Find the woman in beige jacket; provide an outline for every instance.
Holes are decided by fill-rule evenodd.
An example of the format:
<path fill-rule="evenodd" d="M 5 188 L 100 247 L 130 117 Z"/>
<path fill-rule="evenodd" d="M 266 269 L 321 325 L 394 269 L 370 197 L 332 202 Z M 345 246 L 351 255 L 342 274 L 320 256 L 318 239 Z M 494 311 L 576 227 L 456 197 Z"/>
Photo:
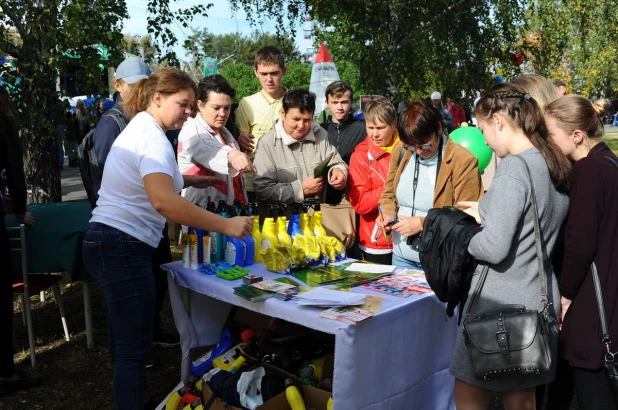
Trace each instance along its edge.
<path fill-rule="evenodd" d="M 418 99 L 413 102 L 399 115 L 397 127 L 401 143 L 393 148 L 386 185 L 380 201 L 381 215 L 376 222 L 380 228 L 393 232 L 393 264 L 403 267 L 421 269 L 417 246 L 419 234 L 422 230 L 425 216 L 430 209 L 448 206 L 455 206 L 462 201 L 479 201 L 483 194 L 483 189 L 476 157 L 463 147 L 455 143 L 443 133 L 441 120 L 435 110 L 425 101 Z"/>

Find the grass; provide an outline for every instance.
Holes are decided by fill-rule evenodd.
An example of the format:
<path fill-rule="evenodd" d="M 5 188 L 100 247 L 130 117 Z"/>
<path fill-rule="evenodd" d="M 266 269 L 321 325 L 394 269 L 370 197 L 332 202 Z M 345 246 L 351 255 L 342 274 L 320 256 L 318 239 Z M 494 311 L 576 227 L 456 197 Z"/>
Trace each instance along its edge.
<path fill-rule="evenodd" d="M 27 329 L 22 322 L 21 308 L 16 301 L 14 321 L 14 330 L 16 348 L 15 361 L 18 367 L 29 373 L 42 375 L 46 379 L 43 385 L 35 389 L 6 396 L 0 397 L 0 410 L 113 410 L 112 376 L 113 368 L 107 347 L 107 328 L 104 313 L 104 301 L 102 293 L 96 284 L 91 285 L 92 311 L 95 347 L 90 350 L 86 348 L 86 338 L 81 284 L 72 284 L 64 282 L 61 290 L 66 312 L 71 339 L 68 343 L 63 337 L 61 324 L 57 309 L 50 294 L 45 303 L 40 303 L 38 295 L 31 298 L 34 330 L 36 339 L 37 367 L 32 370 L 30 363 Z M 160 366 L 147 370 L 148 383 L 151 391 L 162 399 L 174 388 L 180 379 L 180 366 L 181 352 L 179 348 L 153 348 L 153 355 L 161 361 Z M 173 332 L 174 326 L 170 305 L 167 301 L 161 316 L 163 329 Z M 502 410 L 501 400 L 496 394 L 492 399 L 491 410 Z M 172 255 L 175 260 L 181 259 L 182 254 L 176 246 L 171 246 Z M 576 403 L 570 409 L 577 410 Z"/>
<path fill-rule="evenodd" d="M 608 139 L 607 135 L 604 139 L 604 141 L 613 152 L 618 155 L 618 133 L 616 133 L 616 139 Z"/>
<path fill-rule="evenodd" d="M 37 374 L 45 377 L 45 383 L 38 388 L 25 392 L 0 397 L 0 410 L 113 410 L 112 376 L 113 368 L 107 346 L 107 327 L 104 312 L 104 299 L 100 288 L 95 284 L 91 284 L 92 314 L 94 333 L 94 348 L 90 350 L 86 348 L 86 337 L 83 304 L 82 285 L 65 282 L 61 285 L 62 299 L 65 307 L 71 340 L 67 343 L 64 339 L 59 313 L 50 291 L 46 303 L 40 303 L 39 295 L 31 297 L 33 322 L 36 346 L 37 368 L 31 369 L 27 330 L 22 321 L 21 307 L 16 300 L 14 320 L 15 362 L 19 368 L 31 374 Z M 180 366 L 181 352 L 178 348 L 155 348 L 152 355 L 160 361 L 160 366 L 147 370 L 148 383 L 152 392 L 163 399 L 180 380 Z M 169 300 L 167 301 L 161 316 L 163 328 L 168 331 L 175 331 Z M 180 253 L 172 248 L 173 257 L 177 258 Z"/>

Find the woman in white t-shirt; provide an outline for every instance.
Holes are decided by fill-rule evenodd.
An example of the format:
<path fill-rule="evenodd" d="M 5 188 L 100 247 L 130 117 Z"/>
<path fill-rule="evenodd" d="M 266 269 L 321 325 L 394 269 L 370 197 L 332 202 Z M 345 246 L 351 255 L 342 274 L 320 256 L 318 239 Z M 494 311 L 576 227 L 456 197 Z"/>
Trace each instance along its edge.
<path fill-rule="evenodd" d="M 95 278 L 104 292 L 110 335 L 110 352 L 115 363 L 113 385 L 116 410 L 141 409 L 148 398 L 145 374 L 145 363 L 151 347 L 153 318 L 155 306 L 155 295 L 151 257 L 160 240 L 166 218 L 178 223 L 242 238 L 252 230 L 252 220 L 249 216 L 226 219 L 193 205 L 178 194 L 186 183 L 176 164 L 173 149 L 165 135 L 168 129 L 180 128 L 190 114 L 196 93 L 196 85 L 188 75 L 174 68 L 166 68 L 135 84 L 124 104 L 125 112 L 132 120 L 114 142 L 107 159 L 98 201 L 83 243 L 83 256 L 86 267 Z"/>

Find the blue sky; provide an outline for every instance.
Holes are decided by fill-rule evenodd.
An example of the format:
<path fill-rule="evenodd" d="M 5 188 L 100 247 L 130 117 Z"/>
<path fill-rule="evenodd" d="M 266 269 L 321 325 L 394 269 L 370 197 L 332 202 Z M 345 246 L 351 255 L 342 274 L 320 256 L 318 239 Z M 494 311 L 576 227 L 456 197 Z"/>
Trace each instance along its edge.
<path fill-rule="evenodd" d="M 196 17 L 190 27 L 197 29 L 207 28 L 212 34 L 224 34 L 238 32 L 246 35 L 257 29 L 272 33 L 276 32 L 276 22 L 266 20 L 257 27 L 252 27 L 246 19 L 246 14 L 240 11 L 234 16 L 228 2 L 224 0 L 185 0 L 177 2 L 171 2 L 173 10 L 183 7 L 198 5 L 210 2 L 215 3 L 208 11 L 208 17 Z M 123 25 L 123 33 L 133 35 L 147 35 L 147 6 L 143 0 L 126 0 L 127 10 L 130 17 Z M 174 49 L 181 59 L 187 59 L 181 45 L 185 38 L 193 32 L 190 28 L 185 29 L 181 25 L 172 23 L 171 28 L 179 40 L 179 44 Z M 307 47 L 311 47 L 311 42 L 303 38 L 302 24 L 298 23 L 295 41 L 297 47 L 301 53 L 305 52 Z"/>

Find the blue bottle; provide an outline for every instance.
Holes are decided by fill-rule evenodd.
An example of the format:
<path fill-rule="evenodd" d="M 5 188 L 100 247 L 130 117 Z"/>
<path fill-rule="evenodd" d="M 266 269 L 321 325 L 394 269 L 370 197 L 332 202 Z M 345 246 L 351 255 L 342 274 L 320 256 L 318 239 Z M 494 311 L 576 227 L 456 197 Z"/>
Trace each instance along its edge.
<path fill-rule="evenodd" d="M 292 214 L 288 223 L 288 227 L 287 231 L 290 236 L 293 240 L 298 233 L 302 235 L 302 231 L 300 229 L 300 213 L 302 209 L 302 203 L 291 203 L 292 210 Z"/>
<path fill-rule="evenodd" d="M 212 363 L 213 359 L 218 357 L 229 350 L 233 345 L 233 335 L 230 329 L 226 328 L 222 330 L 219 342 L 212 350 L 200 356 L 191 362 L 191 368 L 194 375 L 200 377 L 212 368 Z"/>
<path fill-rule="evenodd" d="M 246 257 L 246 246 L 245 241 L 230 237 L 226 237 L 225 256 L 225 262 L 231 265 L 241 266 L 240 267 L 244 266 L 244 262 Z M 232 206 L 227 206 L 227 214 L 232 216 L 236 215 L 237 211 L 236 207 Z"/>
<path fill-rule="evenodd" d="M 249 266 L 254 264 L 254 255 L 255 251 L 254 246 L 254 240 L 251 235 L 247 235 L 244 240 L 245 246 L 245 257 L 244 266 Z M 240 208 L 240 216 L 249 216 L 248 209 L 248 205 L 242 205 Z"/>
<path fill-rule="evenodd" d="M 217 243 L 217 247 L 218 261 L 222 261 L 225 260 L 226 236 L 222 233 L 216 233 Z M 225 218 L 230 218 L 227 210 L 227 205 L 225 200 L 220 200 L 217 209 L 217 214 Z"/>

